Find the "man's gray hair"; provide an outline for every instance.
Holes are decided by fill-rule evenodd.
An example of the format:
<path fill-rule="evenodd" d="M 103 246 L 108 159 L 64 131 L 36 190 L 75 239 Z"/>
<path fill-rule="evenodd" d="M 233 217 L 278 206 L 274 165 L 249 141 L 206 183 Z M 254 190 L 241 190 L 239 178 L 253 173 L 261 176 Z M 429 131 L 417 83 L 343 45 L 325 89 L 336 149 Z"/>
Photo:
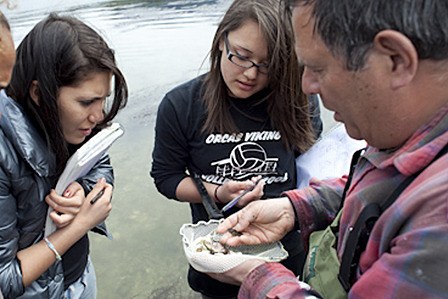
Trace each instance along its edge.
<path fill-rule="evenodd" d="M 388 29 L 395 30 L 402 33 L 410 39 L 416 49 L 419 59 L 448 60 L 448 0 L 286 0 L 290 8 L 294 6 L 312 6 L 312 14 L 315 19 L 315 31 L 334 55 L 342 57 L 346 61 L 347 69 L 358 70 L 364 66 L 366 55 L 371 48 L 375 37 L 380 31 Z"/>

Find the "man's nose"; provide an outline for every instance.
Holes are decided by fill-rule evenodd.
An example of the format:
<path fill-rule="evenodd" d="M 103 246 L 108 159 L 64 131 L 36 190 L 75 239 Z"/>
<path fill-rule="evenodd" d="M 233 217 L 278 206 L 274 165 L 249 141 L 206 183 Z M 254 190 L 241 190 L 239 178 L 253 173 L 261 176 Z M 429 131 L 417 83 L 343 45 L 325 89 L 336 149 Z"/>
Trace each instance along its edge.
<path fill-rule="evenodd" d="M 320 93 L 320 88 L 319 83 L 315 75 L 313 75 L 311 71 L 306 67 L 305 66 L 302 76 L 302 89 L 305 94 L 316 94 Z"/>

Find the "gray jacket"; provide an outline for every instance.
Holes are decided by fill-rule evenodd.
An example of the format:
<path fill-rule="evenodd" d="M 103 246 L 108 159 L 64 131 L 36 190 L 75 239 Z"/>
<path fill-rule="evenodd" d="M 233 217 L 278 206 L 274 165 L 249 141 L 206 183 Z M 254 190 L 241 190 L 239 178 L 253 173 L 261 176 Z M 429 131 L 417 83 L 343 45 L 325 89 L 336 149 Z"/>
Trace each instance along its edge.
<path fill-rule="evenodd" d="M 20 265 L 16 255 L 17 251 L 24 249 L 40 241 L 43 237 L 47 208 L 44 198 L 55 185 L 57 178 L 54 173 L 55 167 L 55 158 L 38 132 L 27 118 L 19 104 L 7 96 L 3 89 L 0 93 L 0 251 L 0 290 L 5 298 L 63 298 L 63 271 L 61 262 L 56 262 L 34 282 L 25 289 L 22 283 L 22 275 Z M 113 183 L 113 173 L 108 156 L 104 155 L 88 175 L 79 180 L 86 192 L 90 192 L 99 177 L 105 177 L 109 183 Z M 97 227 L 100 233 L 107 235 L 106 227 L 103 224 Z"/>

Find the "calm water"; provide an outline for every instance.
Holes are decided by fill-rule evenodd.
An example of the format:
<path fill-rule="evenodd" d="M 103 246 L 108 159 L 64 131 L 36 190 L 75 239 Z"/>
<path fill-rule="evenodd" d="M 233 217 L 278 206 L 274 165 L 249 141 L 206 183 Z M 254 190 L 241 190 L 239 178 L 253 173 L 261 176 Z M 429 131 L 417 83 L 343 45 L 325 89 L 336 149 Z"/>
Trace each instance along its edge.
<path fill-rule="evenodd" d="M 117 120 L 124 126 L 126 134 L 113 145 L 110 151 L 117 181 L 113 200 L 114 208 L 107 222 L 114 237 L 113 242 L 91 233 L 92 247 L 91 252 L 98 278 L 99 298 L 200 298 L 190 290 L 186 281 L 187 264 L 178 231 L 182 223 L 190 222 L 189 205 L 167 200 L 157 192 L 149 175 L 153 138 L 153 126 L 157 107 L 164 94 L 173 87 L 204 72 L 208 66 L 208 52 L 216 26 L 231 1 L 225 0 L 142 1 L 138 0 L 123 1 L 91 0 L 14 0 L 19 4 L 13 11 L 0 6 L 10 21 L 16 46 L 34 25 L 52 11 L 75 16 L 83 20 L 99 31 L 116 51 L 117 60 L 129 84 L 130 94 L 129 104 L 119 115 Z M 324 114 L 324 122 L 331 123 L 330 115 Z"/>

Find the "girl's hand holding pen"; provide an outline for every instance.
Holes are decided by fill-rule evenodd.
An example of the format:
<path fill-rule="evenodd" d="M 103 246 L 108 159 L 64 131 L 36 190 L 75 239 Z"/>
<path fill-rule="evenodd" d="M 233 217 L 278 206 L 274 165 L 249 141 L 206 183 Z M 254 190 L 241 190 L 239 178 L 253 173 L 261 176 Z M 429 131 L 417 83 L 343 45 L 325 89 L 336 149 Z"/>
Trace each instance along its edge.
<path fill-rule="evenodd" d="M 90 200 L 90 204 L 93 204 L 104 195 L 104 189 L 102 189 Z"/>
<path fill-rule="evenodd" d="M 113 187 L 106 182 L 104 178 L 100 178 L 94 188 L 89 192 L 84 201 L 80 211 L 73 221 L 79 224 L 88 229 L 90 229 L 102 222 L 108 217 L 110 212 L 112 208 L 111 202 L 110 202 L 112 194 Z M 101 194 L 94 202 L 92 205 L 91 201 L 99 194 Z"/>
<path fill-rule="evenodd" d="M 235 205 L 241 207 L 247 205 L 249 202 L 260 199 L 263 195 L 264 181 L 260 175 L 249 180 L 243 181 L 236 181 L 232 180 L 226 181 L 223 185 L 219 186 L 216 193 L 217 201 L 225 205 Z M 228 207 L 229 210 L 232 207 Z"/>

